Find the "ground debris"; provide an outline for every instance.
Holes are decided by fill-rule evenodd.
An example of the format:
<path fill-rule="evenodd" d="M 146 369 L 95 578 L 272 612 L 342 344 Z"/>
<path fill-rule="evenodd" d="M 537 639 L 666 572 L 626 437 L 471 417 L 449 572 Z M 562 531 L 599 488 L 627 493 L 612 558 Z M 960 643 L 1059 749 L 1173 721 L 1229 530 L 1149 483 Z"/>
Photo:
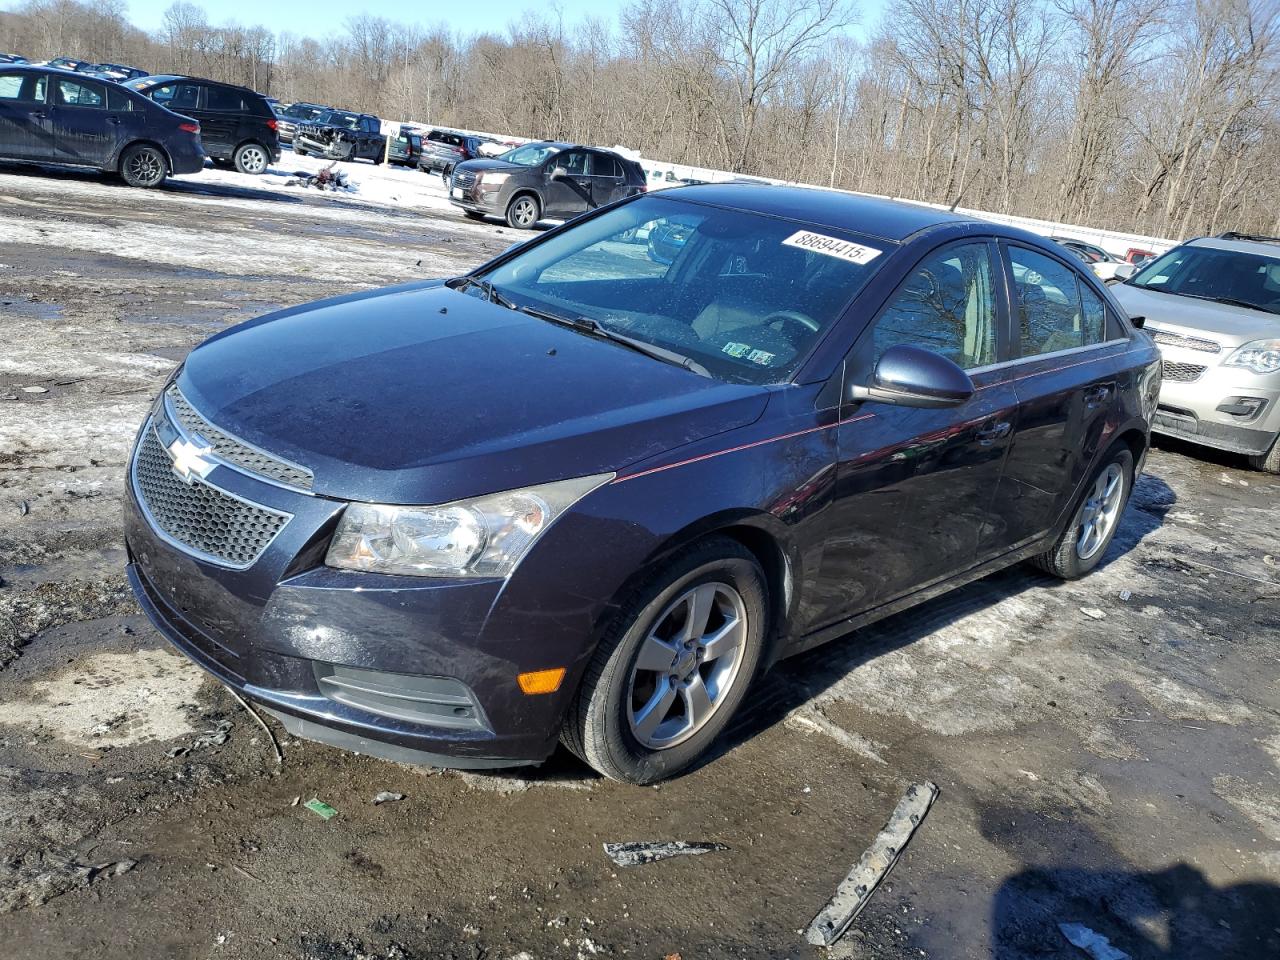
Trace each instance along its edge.
<path fill-rule="evenodd" d="M 121 576 L 97 581 L 78 580 L 44 583 L 30 590 L 0 591 L 0 669 L 4 668 L 19 656 L 20 651 L 36 634 L 56 626 L 114 615 L 137 612 L 137 607 L 125 579 Z"/>
<path fill-rule="evenodd" d="M 388 791 L 380 791 L 373 799 L 373 805 L 379 805 L 389 802 L 397 802 L 405 799 L 405 795 L 400 793 L 396 793 Z"/>
<path fill-rule="evenodd" d="M 393 941 L 382 947 L 367 946 L 364 942 L 354 937 L 349 937 L 345 940 L 337 941 L 321 934 L 302 933 L 300 937 L 303 960 L 414 960 L 415 956 L 402 945 Z"/>
<path fill-rule="evenodd" d="M 313 187 L 319 190 L 336 192 L 341 191 L 354 193 L 359 189 L 355 184 L 350 182 L 345 171 L 338 168 L 336 161 L 314 174 L 309 174 L 304 171 L 296 171 L 293 177 L 286 181 L 285 186 Z"/>
<path fill-rule="evenodd" d="M 1112 946 L 1106 937 L 1080 924 L 1072 923 L 1059 923 L 1058 926 L 1064 937 L 1073 945 L 1079 948 L 1096 960 L 1131 960 L 1128 954 Z"/>
<path fill-rule="evenodd" d="M 888 822 L 872 842 L 855 866 L 840 884 L 831 900 L 814 918 L 805 933 L 808 942 L 818 946 L 830 946 L 840 939 L 868 901 L 879 884 L 896 863 L 907 843 L 928 812 L 939 792 L 935 784 L 927 781 L 909 788 L 891 815 Z"/>
<path fill-rule="evenodd" d="M 331 819 L 336 816 L 338 811 L 333 807 L 327 803 L 316 798 L 312 798 L 303 804 L 306 808 L 319 816 L 326 821 Z"/>
<path fill-rule="evenodd" d="M 658 841 L 647 842 L 603 843 L 604 851 L 614 863 L 622 867 L 637 866 L 672 857 L 699 855 L 707 853 L 725 851 L 729 849 L 727 845 L 714 842 Z"/>
<path fill-rule="evenodd" d="M 137 866 L 137 860 L 127 859 L 88 865 L 71 860 L 50 862 L 43 854 L 33 853 L 26 857 L 4 864 L 5 883 L 0 884 L 0 913 L 10 912 L 24 907 L 41 905 L 64 893 L 122 875 Z"/>

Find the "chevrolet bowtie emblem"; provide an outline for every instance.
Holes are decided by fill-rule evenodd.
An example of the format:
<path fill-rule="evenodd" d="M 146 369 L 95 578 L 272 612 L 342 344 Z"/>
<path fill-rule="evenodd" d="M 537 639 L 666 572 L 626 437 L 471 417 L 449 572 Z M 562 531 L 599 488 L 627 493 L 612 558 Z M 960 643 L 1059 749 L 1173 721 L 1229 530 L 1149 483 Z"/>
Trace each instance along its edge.
<path fill-rule="evenodd" d="M 203 479 L 215 467 L 215 462 L 204 456 L 212 452 L 212 447 L 207 444 L 201 445 L 179 437 L 166 448 L 173 462 L 172 467 L 175 473 L 188 484 L 192 483 L 193 476 Z"/>

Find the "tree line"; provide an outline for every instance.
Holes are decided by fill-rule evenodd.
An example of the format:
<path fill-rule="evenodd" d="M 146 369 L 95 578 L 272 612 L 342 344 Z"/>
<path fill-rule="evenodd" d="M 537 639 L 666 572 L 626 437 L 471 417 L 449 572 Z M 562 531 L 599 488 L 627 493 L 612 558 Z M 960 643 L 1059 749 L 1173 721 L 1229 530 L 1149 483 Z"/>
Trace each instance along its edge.
<path fill-rule="evenodd" d="M 529 14 L 499 33 L 466 34 L 355 14 L 332 36 L 315 38 L 232 24 L 214 25 L 200 6 L 180 1 L 167 9 L 160 30 L 148 33 L 130 25 L 123 0 L 29 0 L 0 18 L 0 49 L 40 58 L 68 55 L 244 84 L 286 101 L 307 100 L 427 123 L 607 145 L 622 144 L 658 160 L 1175 238 L 1230 229 L 1280 235 L 1280 2 L 1276 0 L 892 0 L 878 23 L 853 38 L 858 12 L 851 0 L 632 0 L 610 21 Z"/>

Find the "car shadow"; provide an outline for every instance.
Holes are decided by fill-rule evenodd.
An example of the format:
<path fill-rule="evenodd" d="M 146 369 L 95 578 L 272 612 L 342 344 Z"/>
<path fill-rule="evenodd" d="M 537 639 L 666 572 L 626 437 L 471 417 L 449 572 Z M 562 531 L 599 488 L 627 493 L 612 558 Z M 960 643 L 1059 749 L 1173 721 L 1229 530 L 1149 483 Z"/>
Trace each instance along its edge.
<path fill-rule="evenodd" d="M 1024 870 L 1004 880 L 994 899 L 991 922 L 991 956 L 1000 960 L 1084 956 L 1069 944 L 1059 924 L 1078 924 L 1107 939 L 1113 947 L 1135 960 L 1248 960 L 1280 956 L 1280 886 L 1260 879 L 1217 887 L 1198 868 L 1184 862 L 1157 871 L 1092 870 L 1048 865 Z M 1106 956 L 1106 952 L 1085 952 L 1092 956 Z"/>
<path fill-rule="evenodd" d="M 1249 472 L 1254 472 L 1244 454 L 1230 452 L 1207 446 L 1177 437 L 1158 434 L 1153 434 L 1151 438 L 1153 447 L 1189 458 L 1204 463 Z"/>

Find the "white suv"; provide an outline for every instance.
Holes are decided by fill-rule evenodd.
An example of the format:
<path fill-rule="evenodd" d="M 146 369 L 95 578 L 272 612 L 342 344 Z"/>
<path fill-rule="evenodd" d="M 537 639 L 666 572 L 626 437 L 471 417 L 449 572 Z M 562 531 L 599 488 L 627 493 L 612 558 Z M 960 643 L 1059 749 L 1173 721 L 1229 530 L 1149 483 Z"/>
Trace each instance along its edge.
<path fill-rule="evenodd" d="M 1227 232 L 1217 237 L 1192 240 L 1151 261 L 1125 282 L 1110 289 L 1131 316 L 1146 318 L 1145 328 L 1159 346 L 1163 361 L 1163 380 L 1153 429 L 1212 447 L 1247 454 L 1254 468 L 1280 474 L 1280 269 L 1280 239 Z"/>

